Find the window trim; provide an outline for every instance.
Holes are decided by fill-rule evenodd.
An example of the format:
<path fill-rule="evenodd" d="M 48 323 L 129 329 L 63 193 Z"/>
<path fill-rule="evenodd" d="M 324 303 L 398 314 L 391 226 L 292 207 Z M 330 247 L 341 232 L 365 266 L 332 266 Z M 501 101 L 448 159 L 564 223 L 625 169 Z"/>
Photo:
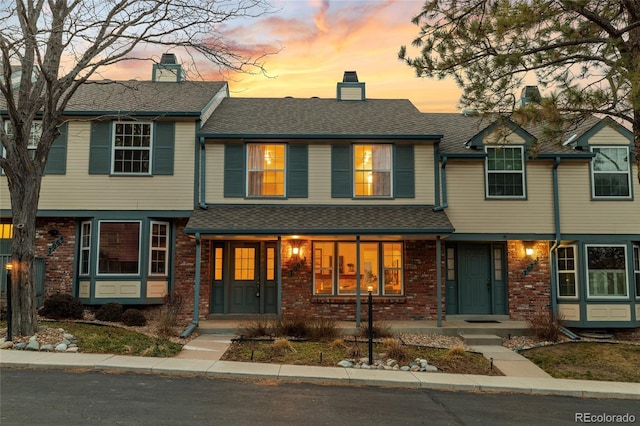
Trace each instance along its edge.
<path fill-rule="evenodd" d="M 111 175 L 120 176 L 153 176 L 153 162 L 154 140 L 154 127 L 153 122 L 149 121 L 112 121 L 111 144 L 111 160 L 110 171 Z M 115 143 L 116 135 L 116 129 L 118 124 L 127 125 L 131 124 L 148 125 L 149 127 L 149 147 L 138 146 L 140 147 L 116 147 Z M 115 172 L 116 154 L 116 150 L 131 151 L 142 151 L 144 150 L 148 152 L 148 172 Z"/>
<path fill-rule="evenodd" d="M 141 267 L 143 246 L 142 242 L 143 230 L 143 220 L 98 220 L 96 250 L 97 256 L 95 256 L 95 277 L 140 277 L 142 269 Z M 138 248 L 138 269 L 136 273 L 101 273 L 99 268 L 100 256 L 100 243 L 101 227 L 102 223 L 139 223 Z"/>
<path fill-rule="evenodd" d="M 584 250 L 585 258 L 584 263 L 586 283 L 586 298 L 589 300 L 629 300 L 630 282 L 628 274 L 629 268 L 629 261 L 627 245 L 623 244 L 584 244 Z M 621 247 L 624 249 L 625 259 L 625 264 L 624 269 L 626 285 L 626 295 L 591 295 L 590 289 L 589 270 L 589 254 L 588 249 L 591 247 Z"/>
<path fill-rule="evenodd" d="M 485 193 L 486 199 L 496 199 L 519 200 L 523 200 L 527 198 L 526 171 L 525 145 L 501 145 L 499 146 L 485 146 L 485 153 L 486 155 L 484 163 Z M 489 174 L 504 174 L 506 173 L 511 174 L 519 174 L 522 179 L 522 195 L 491 195 L 489 192 Z M 522 169 L 518 171 L 500 170 L 489 170 L 489 150 L 493 150 L 504 149 L 516 149 L 520 151 L 520 156 L 522 167 Z"/>
<path fill-rule="evenodd" d="M 287 198 L 287 192 L 288 154 L 287 143 L 258 143 L 246 143 L 246 153 L 244 161 L 245 185 L 245 197 L 249 199 L 283 199 Z M 272 170 L 283 174 L 283 191 L 282 195 L 256 195 L 250 194 L 250 181 L 249 176 L 251 172 L 260 172 L 264 173 L 266 169 L 254 169 L 250 167 L 250 158 L 251 146 L 281 146 L 283 150 L 283 169 L 276 169 Z"/>
<path fill-rule="evenodd" d="M 352 182 L 352 197 L 355 199 L 394 199 L 394 193 L 395 161 L 394 143 L 356 143 L 351 146 L 352 152 L 351 176 Z M 378 172 L 388 172 L 389 176 L 389 195 L 379 195 L 375 194 L 369 195 L 357 195 L 357 181 L 356 177 L 358 173 L 367 172 L 369 169 L 358 169 L 356 166 L 356 150 L 357 146 L 364 147 L 384 146 L 389 148 L 389 169 L 373 169 L 373 162 L 369 172 L 373 177 L 373 173 Z"/>
<path fill-rule="evenodd" d="M 633 247 L 634 261 L 634 265 L 633 269 L 635 282 L 635 295 L 636 299 L 640 299 L 640 244 L 634 244 Z"/>
<path fill-rule="evenodd" d="M 166 221 L 161 221 L 151 220 L 149 224 L 149 248 L 148 271 L 148 277 L 169 277 L 169 263 L 170 231 L 171 233 L 170 223 Z M 165 238 L 166 244 L 164 248 L 154 248 L 153 245 L 153 226 L 155 225 L 166 226 L 166 233 Z M 152 272 L 153 260 L 153 251 L 161 251 L 165 252 L 164 269 L 166 273 L 156 273 Z"/>
<path fill-rule="evenodd" d="M 590 146 L 590 150 L 594 155 L 590 162 L 591 200 L 629 200 L 633 199 L 631 172 L 632 171 L 631 152 L 628 146 L 624 145 L 596 145 Z M 627 160 L 626 162 L 627 166 L 627 170 L 623 172 L 611 171 L 595 171 L 595 159 L 597 154 L 595 153 L 594 149 L 622 149 L 626 150 Z M 624 196 L 616 195 L 596 195 L 596 191 L 595 176 L 598 174 L 624 174 L 627 176 L 627 181 L 628 195 Z"/>
<path fill-rule="evenodd" d="M 570 245 L 563 245 L 559 246 L 555 256 L 556 276 L 556 284 L 557 298 L 564 300 L 575 300 L 579 299 L 579 280 L 578 273 L 579 269 L 578 264 L 578 247 L 572 244 Z M 560 275 L 561 273 L 568 274 L 573 273 L 574 279 L 574 286 L 575 296 L 564 296 L 560 294 L 560 282 L 561 284 Z M 573 248 L 573 259 L 574 269 L 560 269 L 560 259 L 558 249 Z"/>
<path fill-rule="evenodd" d="M 91 276 L 91 253 L 92 231 L 92 220 L 82 221 L 80 224 L 80 234 L 79 255 L 78 276 Z M 85 273 L 82 269 L 84 264 L 85 256 L 86 256 L 87 271 Z M 85 236 L 88 240 L 88 244 L 86 247 L 84 244 Z M 84 234 L 85 226 L 88 226 L 88 233 Z"/>

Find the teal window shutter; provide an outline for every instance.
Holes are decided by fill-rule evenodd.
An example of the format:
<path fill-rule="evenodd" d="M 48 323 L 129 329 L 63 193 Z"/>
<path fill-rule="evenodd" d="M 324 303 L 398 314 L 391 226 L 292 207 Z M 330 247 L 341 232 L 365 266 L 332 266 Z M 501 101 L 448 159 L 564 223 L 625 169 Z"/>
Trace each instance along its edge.
<path fill-rule="evenodd" d="M 395 190 L 394 196 L 398 198 L 415 198 L 415 176 L 414 153 L 414 145 L 395 145 L 394 168 L 394 186 Z"/>
<path fill-rule="evenodd" d="M 90 147 L 89 154 L 89 174 L 110 174 L 111 170 L 111 135 L 112 123 L 109 121 L 95 121 L 91 123 Z"/>
<path fill-rule="evenodd" d="M 174 171 L 175 134 L 175 122 L 156 122 L 154 130 L 153 155 L 153 163 L 152 174 L 157 175 L 173 175 Z"/>
<path fill-rule="evenodd" d="M 245 197 L 245 149 L 244 145 L 238 144 L 225 144 L 224 161 L 224 197 Z"/>
<path fill-rule="evenodd" d="M 287 196 L 291 198 L 308 198 L 308 145 L 288 145 L 287 166 Z"/>
<path fill-rule="evenodd" d="M 351 145 L 332 145 L 331 160 L 331 188 L 333 198 L 351 198 L 353 195 L 353 172 L 352 149 Z"/>
<path fill-rule="evenodd" d="M 67 131 L 68 127 L 66 122 L 59 127 L 60 134 L 54 141 L 50 149 L 45 169 L 45 174 L 59 174 L 64 175 L 66 171 L 67 143 Z"/>

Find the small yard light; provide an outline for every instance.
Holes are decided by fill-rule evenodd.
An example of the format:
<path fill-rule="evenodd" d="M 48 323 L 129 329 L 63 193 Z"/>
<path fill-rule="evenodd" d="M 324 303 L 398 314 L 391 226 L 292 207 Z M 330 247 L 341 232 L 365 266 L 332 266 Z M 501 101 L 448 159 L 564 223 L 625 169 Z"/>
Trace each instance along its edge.
<path fill-rule="evenodd" d="M 14 266 L 10 263 L 5 264 L 6 276 L 6 292 L 7 314 L 7 341 L 12 341 L 12 287 L 11 272 Z"/>

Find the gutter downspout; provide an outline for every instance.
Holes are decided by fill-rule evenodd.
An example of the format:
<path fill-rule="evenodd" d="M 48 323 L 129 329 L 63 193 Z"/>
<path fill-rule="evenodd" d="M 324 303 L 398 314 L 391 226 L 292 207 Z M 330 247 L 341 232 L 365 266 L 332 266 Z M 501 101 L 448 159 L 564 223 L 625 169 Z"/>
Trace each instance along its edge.
<path fill-rule="evenodd" d="M 441 238 L 439 234 L 436 238 L 436 270 L 437 296 L 437 327 L 442 327 L 442 303 L 441 305 L 442 297 L 442 293 L 441 260 Z"/>
<path fill-rule="evenodd" d="M 448 208 L 447 198 L 446 183 L 446 173 L 447 157 L 443 155 L 442 160 L 441 172 L 442 192 L 442 204 L 441 204 L 431 209 L 435 212 L 442 211 Z"/>
<path fill-rule="evenodd" d="M 184 330 L 180 336 L 182 339 L 188 336 L 198 327 L 199 309 L 200 278 L 201 272 L 201 242 L 200 233 L 196 232 L 195 236 L 196 246 L 195 274 L 194 302 L 194 317 L 192 323 Z"/>
<path fill-rule="evenodd" d="M 556 278 L 557 275 L 555 258 L 557 249 L 560 245 L 561 241 L 560 216 L 558 174 L 558 168 L 561 160 L 559 156 L 556 155 L 552 171 L 553 189 L 554 217 L 555 237 L 555 241 L 553 245 L 550 249 L 551 275 L 551 301 L 552 315 L 556 316 L 557 311 Z"/>
<path fill-rule="evenodd" d="M 361 282 L 360 273 L 361 269 L 360 260 L 360 235 L 356 235 L 356 328 L 360 328 L 361 320 L 361 292 L 360 288 Z"/>
<path fill-rule="evenodd" d="M 199 178 L 200 182 L 200 196 L 199 207 L 206 210 L 208 208 L 206 204 L 205 194 L 206 172 L 206 157 L 205 138 L 200 136 L 200 174 Z"/>

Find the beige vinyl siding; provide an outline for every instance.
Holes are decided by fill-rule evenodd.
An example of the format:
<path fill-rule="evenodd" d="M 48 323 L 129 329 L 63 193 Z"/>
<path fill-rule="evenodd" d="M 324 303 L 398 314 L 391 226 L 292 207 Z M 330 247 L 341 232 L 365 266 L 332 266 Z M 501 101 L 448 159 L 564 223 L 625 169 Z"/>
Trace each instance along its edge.
<path fill-rule="evenodd" d="M 606 126 L 589 138 L 589 145 L 629 145 L 629 140 L 624 137 L 622 137 L 620 133 L 610 126 Z"/>
<path fill-rule="evenodd" d="M 632 169 L 631 183 L 633 192 L 633 200 L 591 200 L 591 181 L 589 165 L 588 161 L 562 161 L 558 169 L 561 224 L 562 233 L 624 234 L 640 234 L 640 184 L 637 179 L 638 168 L 634 162 Z"/>
<path fill-rule="evenodd" d="M 527 198 L 518 200 L 498 199 L 485 199 L 484 160 L 461 160 L 449 159 L 447 167 L 447 196 L 448 206 L 446 212 L 457 233 L 552 233 L 554 221 L 553 215 L 552 166 L 551 162 L 528 162 L 526 169 L 526 188 Z"/>
<path fill-rule="evenodd" d="M 353 100 L 360 101 L 364 99 L 363 93 L 364 87 L 340 87 L 340 100 Z"/>
<path fill-rule="evenodd" d="M 371 203 L 371 199 L 331 198 L 331 147 L 328 143 L 321 145 L 309 145 L 308 156 L 309 161 L 308 178 L 308 198 L 274 199 L 265 199 L 265 203 L 274 204 L 282 203 L 289 204 L 352 204 L 356 203 L 365 204 Z M 375 204 L 434 204 L 434 153 L 432 144 L 415 146 L 414 154 L 415 162 L 415 198 L 381 199 L 376 199 Z M 208 144 L 206 148 L 206 202 L 210 204 L 239 203 L 254 204 L 260 200 L 237 198 L 224 198 L 223 194 L 224 176 L 224 145 L 218 144 Z"/>
<path fill-rule="evenodd" d="M 90 122 L 69 122 L 69 132 L 67 144 L 67 167 L 65 175 L 47 175 L 43 177 L 39 209 L 90 210 L 191 210 L 193 206 L 195 124 L 191 122 L 176 123 L 176 133 L 173 175 L 143 176 L 122 176 L 92 175 L 88 174 Z M 7 185 L 3 183 L 0 187 L 0 198 L 7 201 L 7 209 L 9 197 Z"/>
<path fill-rule="evenodd" d="M 605 304 L 601 305 L 591 304 L 587 304 L 586 311 L 587 321 L 631 321 L 631 307 L 628 305 L 617 305 Z"/>

